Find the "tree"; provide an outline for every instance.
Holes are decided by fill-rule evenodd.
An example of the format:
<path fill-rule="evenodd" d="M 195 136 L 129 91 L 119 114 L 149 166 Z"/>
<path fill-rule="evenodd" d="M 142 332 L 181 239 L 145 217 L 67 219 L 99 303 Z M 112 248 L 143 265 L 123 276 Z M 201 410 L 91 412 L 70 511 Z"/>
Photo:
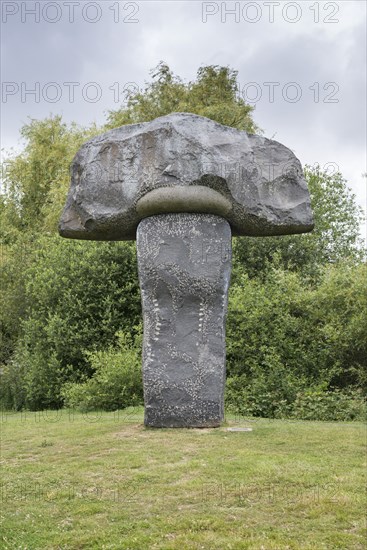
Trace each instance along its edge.
<path fill-rule="evenodd" d="M 11 242 L 14 235 L 14 228 L 19 231 L 49 231 L 56 232 L 60 211 L 63 206 L 69 185 L 69 168 L 71 161 L 77 150 L 83 142 L 98 131 L 94 125 L 87 129 L 80 127 L 73 123 L 69 125 L 62 122 L 61 116 L 52 116 L 43 120 L 31 120 L 29 124 L 23 126 L 20 133 L 25 142 L 24 150 L 16 156 L 10 155 L 3 164 L 3 185 L 6 191 L 5 195 L 2 199 L 5 209 L 1 212 L 0 239 L 4 242 Z"/>
<path fill-rule="evenodd" d="M 134 334 L 133 326 L 138 324 L 141 316 L 141 309 L 137 275 L 135 246 L 131 243 L 109 242 L 75 242 L 49 236 L 41 236 L 24 253 L 23 264 L 26 268 L 20 285 L 23 311 L 17 311 L 18 318 L 13 318 L 7 308 L 3 318 L 9 322 L 3 328 L 14 328 L 10 321 L 19 323 L 11 356 L 6 358 L 6 375 L 2 385 L 6 387 L 8 379 L 17 390 L 21 388 L 22 398 L 7 390 L 3 400 L 9 406 L 25 406 L 32 409 L 60 407 L 62 403 L 61 390 L 63 384 L 69 381 L 80 381 L 90 377 L 94 373 L 85 352 L 102 350 L 116 343 L 118 330 Z M 11 286 L 5 295 L 10 304 L 19 302 L 16 296 L 11 299 L 11 291 L 15 290 Z"/>
<path fill-rule="evenodd" d="M 150 121 L 158 117 L 174 112 L 189 112 L 210 118 L 222 124 L 233 127 L 253 133 L 259 130 L 252 118 L 253 107 L 247 104 L 237 95 L 237 72 L 227 67 L 207 66 L 198 69 L 196 81 L 185 84 L 179 77 L 175 76 L 165 63 L 161 62 L 151 73 L 153 78 L 152 82 L 146 85 L 144 92 L 132 92 L 128 99 L 127 106 L 109 112 L 106 129 L 114 128 L 126 124 Z"/>
<path fill-rule="evenodd" d="M 359 229 L 362 216 L 362 211 L 356 202 L 355 197 L 347 186 L 347 182 L 339 172 L 329 174 L 317 165 L 313 167 L 306 166 L 305 175 L 310 193 L 315 225 L 314 230 L 309 234 L 256 238 L 245 238 L 235 239 L 234 246 L 235 265 L 234 278 L 244 270 L 252 277 L 264 278 L 267 273 L 269 266 L 274 265 L 302 273 L 304 276 L 314 278 L 320 274 L 320 269 L 326 264 L 331 264 L 347 259 L 354 263 L 363 259 L 364 255 L 362 241 L 359 234 Z"/>
<path fill-rule="evenodd" d="M 229 307 L 227 325 L 227 355 L 228 397 L 236 406 L 237 410 L 245 410 L 249 413 L 264 416 L 289 415 L 299 396 L 306 392 L 306 402 L 308 392 L 314 392 L 315 406 L 325 397 L 325 406 L 330 398 L 325 392 L 355 390 L 354 398 L 358 399 L 359 391 L 367 392 L 367 279 L 366 264 L 354 265 L 344 261 L 336 264 L 323 267 L 318 285 L 306 285 L 298 273 L 271 267 L 265 281 L 243 275 L 230 289 Z"/>

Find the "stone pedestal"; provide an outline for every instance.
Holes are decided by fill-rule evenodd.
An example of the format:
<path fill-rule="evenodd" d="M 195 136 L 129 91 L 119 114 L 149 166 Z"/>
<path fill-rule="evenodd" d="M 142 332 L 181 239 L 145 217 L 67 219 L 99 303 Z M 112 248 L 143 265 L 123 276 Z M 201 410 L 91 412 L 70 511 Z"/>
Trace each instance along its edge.
<path fill-rule="evenodd" d="M 221 217 L 209 214 L 194 214 L 178 213 L 156 215 L 143 219 L 137 228 L 137 250 L 144 325 L 143 356 L 143 374 L 145 409 L 145 425 L 153 427 L 215 427 L 220 425 L 224 415 L 225 356 L 225 322 L 231 267 L 231 231 L 229 223 Z"/>

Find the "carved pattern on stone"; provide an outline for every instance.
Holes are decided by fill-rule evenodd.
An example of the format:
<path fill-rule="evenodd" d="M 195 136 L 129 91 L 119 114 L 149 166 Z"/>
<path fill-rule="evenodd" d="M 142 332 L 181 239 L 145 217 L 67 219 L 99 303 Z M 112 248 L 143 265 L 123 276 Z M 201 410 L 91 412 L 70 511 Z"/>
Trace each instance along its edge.
<path fill-rule="evenodd" d="M 231 263 L 231 231 L 227 221 L 217 216 L 208 214 L 182 214 L 157 215 L 143 220 L 138 228 L 138 260 L 144 319 L 143 374 L 146 409 L 145 424 L 152 426 L 217 426 L 223 418 L 223 401 L 225 374 L 225 339 L 224 328 Z"/>

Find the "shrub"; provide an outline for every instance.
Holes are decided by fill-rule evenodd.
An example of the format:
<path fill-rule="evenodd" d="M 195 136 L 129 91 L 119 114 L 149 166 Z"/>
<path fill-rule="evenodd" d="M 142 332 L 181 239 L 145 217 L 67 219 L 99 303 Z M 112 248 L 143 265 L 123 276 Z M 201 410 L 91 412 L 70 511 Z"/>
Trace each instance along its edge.
<path fill-rule="evenodd" d="M 20 365 L 13 361 L 12 361 L 7 364 L 0 364 L 0 408 L 4 410 L 21 410 L 25 400 L 25 393 L 22 382 L 24 375 L 24 373 Z"/>
<path fill-rule="evenodd" d="M 339 421 L 366 420 L 366 402 L 360 390 L 352 390 L 354 389 L 342 390 L 337 389 L 334 391 L 310 390 L 298 394 L 293 406 L 293 411 L 292 416 L 299 419 L 308 420 Z"/>
<path fill-rule="evenodd" d="M 13 352 L 0 349 L 0 363 L 7 363 L 6 376 L 1 376 L 1 384 L 7 386 L 0 390 L 0 399 L 7 408 L 28 408 L 33 410 L 62 407 L 61 387 L 67 382 L 82 382 L 94 373 L 85 350 L 94 351 L 105 350 L 116 344 L 116 331 L 121 330 L 127 332 L 139 322 L 141 308 L 137 274 L 135 247 L 132 243 L 109 242 L 75 242 L 47 235 L 8 251 L 3 288 L 0 287 L 0 341 L 5 340 L 5 347 L 14 347 Z M 17 279 L 22 289 L 12 289 Z M 18 317 L 22 310 L 22 318 Z"/>
<path fill-rule="evenodd" d="M 275 383 L 276 378 L 270 379 L 263 376 L 249 381 L 243 376 L 236 376 L 227 379 L 226 388 L 226 408 L 229 413 L 244 416 L 275 418 L 292 418 L 301 420 L 320 421 L 361 421 L 366 420 L 366 401 L 363 397 L 361 390 L 357 389 L 342 390 L 338 389 L 331 391 L 327 390 L 321 386 L 312 388 L 301 387 L 307 382 L 300 380 L 296 381 L 290 376 L 285 375 L 283 380 L 278 387 Z"/>
<path fill-rule="evenodd" d="M 141 335 L 137 336 L 134 341 L 130 336 L 120 332 L 118 336 L 118 347 L 111 347 L 105 351 L 87 352 L 88 359 L 95 371 L 92 377 L 83 383 L 65 383 L 61 392 L 64 398 L 65 407 L 79 409 L 84 412 L 91 410 L 105 410 L 109 411 L 143 404 L 143 395 L 141 365 Z"/>
<path fill-rule="evenodd" d="M 286 418 L 292 415 L 292 405 L 296 398 L 297 394 L 305 387 L 306 381 L 298 378 L 293 374 L 282 366 L 278 364 L 273 366 L 266 372 L 258 372 L 254 377 L 238 376 L 227 378 L 225 399 L 226 407 L 228 411 L 243 416 L 249 416 L 273 418 Z"/>
<path fill-rule="evenodd" d="M 244 275 L 230 288 L 227 324 L 227 365 L 228 377 L 243 376 L 248 387 L 261 386 L 264 379 L 274 386 L 278 380 L 283 393 L 286 380 L 291 376 L 297 391 L 318 387 L 325 389 L 359 387 L 366 392 L 367 388 L 366 360 L 367 354 L 367 324 L 366 320 L 367 302 L 367 277 L 366 266 L 362 264 L 357 266 L 342 263 L 324 269 L 321 279 L 317 286 L 305 284 L 297 274 L 278 269 L 270 269 L 266 279 L 262 282 Z M 305 384 L 298 385 L 303 379 Z"/>

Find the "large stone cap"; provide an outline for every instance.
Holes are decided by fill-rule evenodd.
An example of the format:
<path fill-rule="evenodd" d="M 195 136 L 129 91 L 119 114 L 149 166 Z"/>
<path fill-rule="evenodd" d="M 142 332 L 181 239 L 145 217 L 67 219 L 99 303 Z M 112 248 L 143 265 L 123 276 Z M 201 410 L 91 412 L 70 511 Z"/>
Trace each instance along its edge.
<path fill-rule="evenodd" d="M 86 142 L 77 153 L 71 166 L 71 184 L 66 204 L 60 221 L 59 232 L 62 237 L 97 240 L 126 240 L 135 239 L 137 225 L 141 219 L 152 215 L 171 212 L 199 212 L 219 215 L 228 220 L 234 235 L 277 235 L 307 232 L 313 229 L 313 220 L 308 190 L 300 162 L 290 149 L 275 141 L 218 124 L 210 119 L 187 113 L 174 113 L 146 123 L 128 125 L 109 131 Z"/>

